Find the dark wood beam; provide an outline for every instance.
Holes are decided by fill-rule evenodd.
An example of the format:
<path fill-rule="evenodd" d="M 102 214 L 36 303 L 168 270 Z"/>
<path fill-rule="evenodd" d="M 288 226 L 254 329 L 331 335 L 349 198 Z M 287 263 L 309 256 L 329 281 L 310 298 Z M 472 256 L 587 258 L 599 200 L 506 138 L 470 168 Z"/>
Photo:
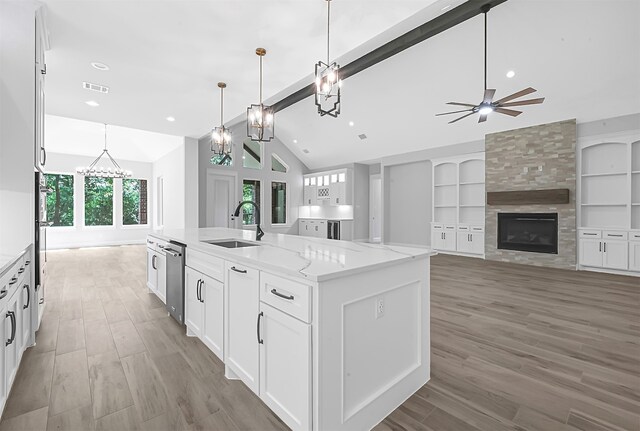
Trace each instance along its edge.
<path fill-rule="evenodd" d="M 346 65 L 342 66 L 340 75 L 343 80 L 348 78 L 378 63 L 461 23 L 482 13 L 481 7 L 488 4 L 494 7 L 503 3 L 508 0 L 470 0 L 460 5 L 390 41 Z M 298 90 L 272 105 L 276 113 L 314 94 L 315 90 L 315 83 L 310 84 Z"/>

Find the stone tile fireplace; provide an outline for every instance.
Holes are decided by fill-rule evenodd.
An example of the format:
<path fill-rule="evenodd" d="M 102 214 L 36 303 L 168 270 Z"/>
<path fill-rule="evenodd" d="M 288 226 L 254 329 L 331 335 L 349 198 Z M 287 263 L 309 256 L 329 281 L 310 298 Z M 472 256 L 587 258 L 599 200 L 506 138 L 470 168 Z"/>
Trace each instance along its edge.
<path fill-rule="evenodd" d="M 558 213 L 498 213 L 497 249 L 557 254 L 558 250 Z"/>
<path fill-rule="evenodd" d="M 576 181 L 576 121 L 574 119 L 486 135 L 485 141 L 485 182 L 486 192 L 525 192 L 558 189 L 568 190 L 568 198 L 562 203 L 550 203 L 514 204 L 502 203 L 485 205 L 485 259 L 561 268 L 576 269 L 576 212 L 575 203 Z M 549 232 L 533 232 L 535 222 L 531 218 L 549 218 L 550 214 L 556 216 L 556 222 L 547 221 L 555 226 L 555 244 L 545 244 L 553 241 L 553 229 Z M 506 228 L 499 221 L 507 214 L 517 222 L 510 227 L 511 231 L 500 232 Z M 501 232 L 507 236 L 501 239 Z"/>

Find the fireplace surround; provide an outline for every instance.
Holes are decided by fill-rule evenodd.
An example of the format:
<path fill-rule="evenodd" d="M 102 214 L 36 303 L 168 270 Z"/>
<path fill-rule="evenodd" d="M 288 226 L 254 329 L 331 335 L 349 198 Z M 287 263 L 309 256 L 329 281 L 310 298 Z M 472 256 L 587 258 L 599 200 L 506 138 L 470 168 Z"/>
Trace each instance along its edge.
<path fill-rule="evenodd" d="M 497 248 L 502 249 L 541 253 L 558 254 L 558 213 L 508 213 L 502 212 L 497 214 L 498 220 Z"/>

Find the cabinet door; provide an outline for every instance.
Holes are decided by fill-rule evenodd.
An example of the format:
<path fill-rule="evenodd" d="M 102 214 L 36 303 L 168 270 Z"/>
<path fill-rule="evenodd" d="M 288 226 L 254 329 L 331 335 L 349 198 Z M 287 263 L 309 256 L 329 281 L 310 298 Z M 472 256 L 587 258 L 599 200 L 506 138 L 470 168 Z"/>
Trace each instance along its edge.
<path fill-rule="evenodd" d="M 309 228 L 309 221 L 307 220 L 300 220 L 299 223 L 299 235 L 304 236 L 309 236 L 310 233 Z"/>
<path fill-rule="evenodd" d="M 330 198 L 330 205 L 344 205 L 348 204 L 346 198 L 346 182 L 336 182 L 330 184 L 330 190 L 329 194 Z"/>
<path fill-rule="evenodd" d="M 456 232 L 454 231 L 445 231 L 443 237 L 443 244 L 442 248 L 443 250 L 454 251 L 456 250 Z"/>
<path fill-rule="evenodd" d="M 34 293 L 29 283 L 25 283 L 21 289 L 19 307 L 18 309 L 21 316 L 21 327 L 19 347 L 21 352 L 30 344 L 31 326 L 31 314 L 34 298 Z"/>
<path fill-rule="evenodd" d="M 470 252 L 474 254 L 484 254 L 484 233 L 470 233 L 470 237 L 471 241 L 470 242 L 471 246 L 470 248 Z"/>
<path fill-rule="evenodd" d="M 201 301 L 200 287 L 203 275 L 189 267 L 185 267 L 185 324 L 193 334 L 191 334 L 201 338 L 203 323 L 203 305 Z"/>
<path fill-rule="evenodd" d="M 256 329 L 259 311 L 259 272 L 254 269 L 230 262 L 225 262 L 226 268 L 226 276 L 225 299 L 226 307 L 225 314 L 226 318 L 225 359 L 225 365 L 233 372 L 255 393 L 259 394 L 259 381 L 258 377 L 259 365 L 259 346 L 257 338 Z"/>
<path fill-rule="evenodd" d="M 320 238 L 326 238 L 328 237 L 327 222 L 326 220 L 320 220 L 316 222 L 315 227 L 314 236 Z"/>
<path fill-rule="evenodd" d="M 629 269 L 635 271 L 640 271 L 640 242 L 629 242 Z"/>
<path fill-rule="evenodd" d="M 316 186 L 314 185 L 304 186 L 303 193 L 304 205 L 317 205 Z"/>
<path fill-rule="evenodd" d="M 444 242 L 443 235 L 443 231 L 441 230 L 432 230 L 432 241 L 431 245 L 433 249 L 440 250 L 443 248 Z"/>
<path fill-rule="evenodd" d="M 602 242 L 600 239 L 580 239 L 580 250 L 579 263 L 584 266 L 601 267 L 603 263 Z"/>
<path fill-rule="evenodd" d="M 18 303 L 20 295 L 18 290 L 13 295 L 8 304 L 6 312 L 4 316 L 5 323 L 4 340 L 1 340 L 4 346 L 5 360 L 5 375 L 7 392 L 8 392 L 15 377 L 18 367 L 18 343 L 17 339 L 20 333 L 20 313 L 18 313 Z"/>
<path fill-rule="evenodd" d="M 311 430 L 312 371 L 311 362 L 311 326 L 276 309 L 264 303 L 260 303 L 260 308 L 262 315 L 260 325 L 260 336 L 263 341 L 260 345 L 260 397 L 292 430 Z"/>
<path fill-rule="evenodd" d="M 607 241 L 603 243 L 603 267 L 614 269 L 628 270 L 628 242 L 624 241 Z"/>
<path fill-rule="evenodd" d="M 464 253 L 471 253 L 472 249 L 471 234 L 468 232 L 457 232 L 457 251 Z"/>
<path fill-rule="evenodd" d="M 223 311 L 224 306 L 223 299 L 224 284 L 207 276 L 203 276 L 203 280 L 201 284 L 201 295 L 204 302 L 204 324 L 202 334 L 202 341 L 222 360 L 224 360 L 223 351 L 224 328 Z"/>
<path fill-rule="evenodd" d="M 156 259 L 157 275 L 157 285 L 156 295 L 166 304 L 166 256 L 162 254 L 158 254 Z"/>
<path fill-rule="evenodd" d="M 157 290 L 157 266 L 156 262 L 157 258 L 155 251 L 147 247 L 147 287 L 155 293 Z"/>

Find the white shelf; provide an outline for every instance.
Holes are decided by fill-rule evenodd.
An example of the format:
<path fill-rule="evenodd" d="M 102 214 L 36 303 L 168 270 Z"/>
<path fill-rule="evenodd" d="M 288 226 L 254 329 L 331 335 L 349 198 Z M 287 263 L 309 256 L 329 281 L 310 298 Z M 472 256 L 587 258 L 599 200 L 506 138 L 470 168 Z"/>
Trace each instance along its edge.
<path fill-rule="evenodd" d="M 468 185 L 483 185 L 486 183 L 483 181 L 473 181 L 469 182 L 461 182 L 460 184 L 461 186 Z"/>
<path fill-rule="evenodd" d="M 627 172 L 607 172 L 605 173 L 599 173 L 587 174 L 583 174 L 580 176 L 584 178 L 593 177 L 614 176 L 622 176 L 627 175 Z"/>
<path fill-rule="evenodd" d="M 445 187 L 456 186 L 456 183 L 446 183 L 444 184 L 436 184 L 433 186 L 438 187 Z"/>
<path fill-rule="evenodd" d="M 615 207 L 626 206 L 629 204 L 625 203 L 589 203 L 587 204 L 581 204 L 581 206 L 585 206 L 590 207 L 588 206 L 595 207 L 600 207 L 611 206 Z"/>
<path fill-rule="evenodd" d="M 484 208 L 485 205 L 460 205 L 461 208 Z"/>
<path fill-rule="evenodd" d="M 433 207 L 438 208 L 456 208 L 456 206 L 454 205 L 436 205 Z"/>

